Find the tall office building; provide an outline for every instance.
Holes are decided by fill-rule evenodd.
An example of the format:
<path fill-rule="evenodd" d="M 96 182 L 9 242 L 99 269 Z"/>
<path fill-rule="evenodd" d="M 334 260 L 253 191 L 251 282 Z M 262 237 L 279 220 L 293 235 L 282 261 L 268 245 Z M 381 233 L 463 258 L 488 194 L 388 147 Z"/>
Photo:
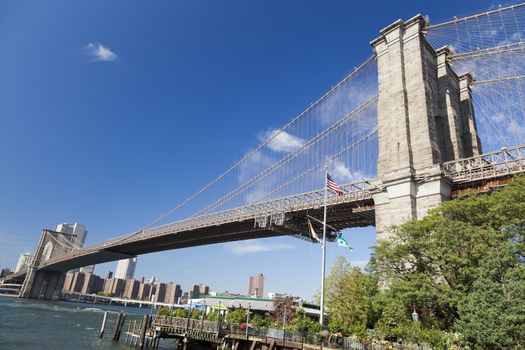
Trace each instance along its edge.
<path fill-rule="evenodd" d="M 191 299 L 195 299 L 200 297 L 200 286 L 198 285 L 192 285 L 189 290 L 188 298 Z"/>
<path fill-rule="evenodd" d="M 129 279 L 134 278 L 134 276 L 136 265 L 137 259 L 136 257 L 134 258 L 124 259 L 118 261 L 117 266 L 115 273 L 115 278 L 125 279 Z"/>
<path fill-rule="evenodd" d="M 182 295 L 182 291 L 181 288 L 179 284 L 171 283 L 169 283 L 166 288 L 166 294 L 164 299 L 164 303 L 171 304 L 175 304 L 179 302 L 179 297 L 180 299 Z"/>
<path fill-rule="evenodd" d="M 258 298 L 262 298 L 264 294 L 264 277 L 262 273 L 260 273 L 255 276 L 250 276 L 249 287 L 249 293 L 248 291 L 249 296 L 254 296 Z"/>
<path fill-rule="evenodd" d="M 210 294 L 210 290 L 209 286 L 204 285 L 200 285 L 199 291 L 200 295 L 200 297 L 202 297 Z"/>
<path fill-rule="evenodd" d="M 164 302 L 166 294 L 167 288 L 167 287 L 166 283 L 163 283 L 159 281 L 155 283 L 155 300 L 158 302 Z"/>
<path fill-rule="evenodd" d="M 34 256 L 30 253 L 22 253 L 19 258 L 18 262 L 15 269 L 15 273 L 19 271 L 23 268 L 27 268 L 31 264 L 33 257 Z"/>
<path fill-rule="evenodd" d="M 84 284 L 82 288 L 82 293 L 85 294 L 95 294 L 103 290 L 105 282 L 105 280 L 96 275 L 95 275 L 91 273 L 86 273 L 85 275 Z"/>
<path fill-rule="evenodd" d="M 104 293 L 116 297 L 122 297 L 125 287 L 125 282 L 127 282 L 123 279 L 115 278 L 110 278 L 112 279 L 107 279 L 104 285 Z"/>
<path fill-rule="evenodd" d="M 124 294 L 123 292 L 123 297 L 127 299 L 137 299 L 138 291 L 139 293 L 140 282 L 134 279 L 127 279 L 125 283 Z"/>
<path fill-rule="evenodd" d="M 145 281 L 141 281 L 141 283 L 140 283 L 137 295 L 137 300 L 149 301 L 151 289 L 151 285 L 148 283 L 143 282 Z"/>
<path fill-rule="evenodd" d="M 76 236 L 73 241 L 73 245 L 77 248 L 83 247 L 84 246 L 88 231 L 86 230 L 86 226 L 82 224 L 77 223 L 71 224 L 67 223 L 63 223 L 56 226 L 56 231 Z"/>

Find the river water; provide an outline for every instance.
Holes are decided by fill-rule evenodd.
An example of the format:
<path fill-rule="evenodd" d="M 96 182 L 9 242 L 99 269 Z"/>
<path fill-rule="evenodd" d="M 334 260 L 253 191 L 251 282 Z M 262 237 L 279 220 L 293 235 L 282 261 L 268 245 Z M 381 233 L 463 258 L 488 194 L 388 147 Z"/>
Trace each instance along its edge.
<path fill-rule="evenodd" d="M 56 301 L 44 301 L 29 299 L 21 299 L 14 297 L 0 296 L 0 350 L 30 350 L 53 350 L 58 349 L 63 350 L 108 349 L 117 350 L 134 348 L 124 345 L 125 335 L 122 335 L 119 343 L 113 343 L 111 339 L 114 325 L 119 311 L 127 314 L 127 320 L 134 319 L 140 320 L 144 314 L 149 313 L 147 309 Z M 104 311 L 109 311 L 105 332 L 103 339 L 98 338 Z M 160 349 L 175 349 L 174 345 L 172 340 L 163 340 Z"/>

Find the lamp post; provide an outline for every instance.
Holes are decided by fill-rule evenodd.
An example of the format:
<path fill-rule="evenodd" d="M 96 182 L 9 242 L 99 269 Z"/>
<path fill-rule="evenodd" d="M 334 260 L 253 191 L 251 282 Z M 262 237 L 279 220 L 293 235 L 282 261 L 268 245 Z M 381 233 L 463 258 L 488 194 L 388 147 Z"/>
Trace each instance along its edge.
<path fill-rule="evenodd" d="M 327 189 L 328 167 L 328 162 L 325 165 L 324 190 L 324 205 L 323 226 L 322 249 L 322 260 L 321 285 L 320 308 L 320 315 L 319 322 L 324 329 L 324 311 L 325 285 L 326 247 L 326 234 L 327 212 Z"/>
<path fill-rule="evenodd" d="M 251 304 L 249 302 L 248 306 L 246 318 L 246 340 L 248 340 L 249 333 L 249 329 L 250 315 Z"/>
<path fill-rule="evenodd" d="M 206 301 L 205 299 L 203 303 L 204 305 L 204 309 L 202 313 L 201 314 L 201 330 L 203 329 L 205 316 L 206 316 L 207 307 L 206 306 Z"/>
<path fill-rule="evenodd" d="M 284 309 L 283 316 L 283 333 L 282 346 L 284 350 L 285 339 L 285 335 L 286 317 L 286 310 L 287 312 L 286 305 L 286 298 L 283 302 Z"/>
<path fill-rule="evenodd" d="M 416 308 L 414 304 L 413 306 L 413 311 L 411 315 L 414 322 L 417 322 L 419 318 L 419 316 L 416 310 Z"/>

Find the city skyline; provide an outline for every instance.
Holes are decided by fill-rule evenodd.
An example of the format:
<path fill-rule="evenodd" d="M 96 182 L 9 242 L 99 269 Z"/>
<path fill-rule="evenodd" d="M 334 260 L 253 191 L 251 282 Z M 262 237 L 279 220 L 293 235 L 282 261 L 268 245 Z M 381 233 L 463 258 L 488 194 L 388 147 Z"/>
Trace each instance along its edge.
<path fill-rule="evenodd" d="M 264 4 L 227 2 L 219 4 L 207 1 L 205 7 L 189 3 L 156 5 L 126 4 L 126 10 L 116 3 L 93 2 L 90 6 L 62 1 L 46 4 L 33 1 L 31 6 L 8 1 L 1 6 L 0 19 L 5 27 L 0 38 L 6 53 L 0 57 L 0 93 L 3 98 L 3 126 L 0 130 L 0 157 L 6 170 L 0 174 L 4 190 L 0 200 L 0 268 L 15 268 L 20 254 L 34 250 L 42 228 L 66 222 L 83 222 L 89 229 L 88 245 L 134 232 L 169 210 L 209 182 L 260 142 L 265 135 L 286 123 L 372 54 L 369 41 L 377 36 L 378 30 L 398 18 L 406 19 L 420 12 L 436 22 L 496 4 L 492 1 L 459 4 L 450 0 L 438 4 L 413 1 L 382 4 L 381 11 L 371 3 L 351 4 L 340 1 L 324 8 L 307 1 L 300 5 L 271 2 Z M 199 247 L 142 255 L 135 274 L 176 281 L 185 287 L 200 280 L 218 289 L 245 292 L 247 278 L 259 272 L 271 277 L 264 289 L 311 298 L 320 287 L 320 247 L 291 237 L 274 238 Z M 355 265 L 363 267 L 369 259 L 376 232 L 370 227 L 345 231 L 344 235 L 354 248 L 353 254 L 330 243 L 328 247 L 328 268 L 337 255 L 343 255 Z M 95 270 L 102 276 L 109 268 L 115 271 L 114 262 L 97 266 Z"/>

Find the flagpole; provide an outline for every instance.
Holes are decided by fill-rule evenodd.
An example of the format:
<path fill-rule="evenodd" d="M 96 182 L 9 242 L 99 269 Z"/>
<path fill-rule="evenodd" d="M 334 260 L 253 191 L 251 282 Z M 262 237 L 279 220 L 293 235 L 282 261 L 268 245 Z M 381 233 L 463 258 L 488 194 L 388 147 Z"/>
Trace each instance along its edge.
<path fill-rule="evenodd" d="M 323 227 L 322 250 L 322 264 L 321 285 L 321 289 L 320 312 L 320 316 L 319 320 L 321 325 L 324 326 L 324 307 L 325 285 L 325 276 L 326 254 L 326 232 L 327 210 L 327 190 L 328 168 L 328 163 L 325 166 L 324 191 L 324 210 Z"/>

